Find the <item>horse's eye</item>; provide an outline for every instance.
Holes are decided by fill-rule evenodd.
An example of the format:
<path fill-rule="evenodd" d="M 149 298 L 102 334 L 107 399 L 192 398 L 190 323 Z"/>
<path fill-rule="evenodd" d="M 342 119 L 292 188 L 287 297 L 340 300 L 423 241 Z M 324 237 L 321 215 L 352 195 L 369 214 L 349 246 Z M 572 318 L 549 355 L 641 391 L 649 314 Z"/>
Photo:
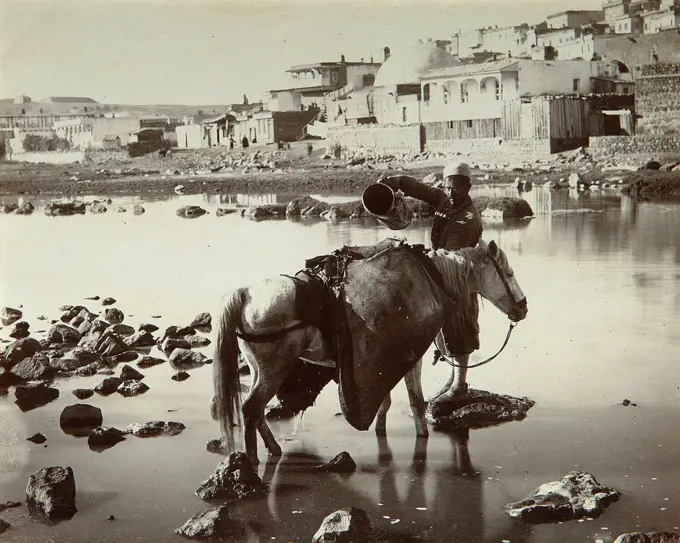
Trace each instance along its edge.
<path fill-rule="evenodd" d="M 507 275 L 508 278 L 510 278 L 514 277 L 514 272 L 509 272 Z"/>

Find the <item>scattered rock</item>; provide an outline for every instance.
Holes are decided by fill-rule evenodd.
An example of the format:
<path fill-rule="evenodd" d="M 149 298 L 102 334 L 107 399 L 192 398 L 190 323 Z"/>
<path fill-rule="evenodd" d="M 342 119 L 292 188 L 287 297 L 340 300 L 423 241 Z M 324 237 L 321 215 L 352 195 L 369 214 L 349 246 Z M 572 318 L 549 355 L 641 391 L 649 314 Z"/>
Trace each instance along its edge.
<path fill-rule="evenodd" d="M 193 205 L 183 206 L 179 208 L 176 212 L 177 215 L 184 218 L 196 218 L 201 216 L 207 213 L 207 211 L 199 206 Z"/>
<path fill-rule="evenodd" d="M 326 464 L 318 466 L 313 471 L 335 473 L 352 473 L 357 469 L 357 465 L 348 452 L 343 451 Z"/>
<path fill-rule="evenodd" d="M 75 480 L 71 467 L 49 467 L 37 471 L 30 475 L 26 490 L 27 504 L 31 515 L 47 522 L 54 522 L 72 518 L 77 510 L 75 498 L 76 494 Z"/>
<path fill-rule="evenodd" d="M 144 383 L 140 381 L 136 380 L 128 380 L 121 383 L 117 390 L 119 394 L 128 397 L 140 395 L 148 391 L 149 387 Z"/>
<path fill-rule="evenodd" d="M 145 376 L 140 372 L 136 370 L 132 367 L 126 364 L 122 367 L 120 377 L 123 381 L 134 380 L 142 380 Z"/>
<path fill-rule="evenodd" d="M 223 437 L 211 440 L 206 443 L 206 449 L 210 452 L 225 455 L 229 454 L 231 451 L 227 438 L 223 436 Z"/>
<path fill-rule="evenodd" d="M 44 383 L 27 383 L 29 384 L 17 386 L 14 391 L 16 400 L 15 402 L 23 412 L 43 406 L 59 397 L 59 390 L 49 386 Z"/>
<path fill-rule="evenodd" d="M 135 204 L 133 207 L 133 214 L 136 215 L 141 215 L 145 213 L 145 208 L 142 206 L 138 204 Z"/>
<path fill-rule="evenodd" d="M 165 360 L 149 356 L 144 356 L 136 363 L 137 367 L 144 369 L 152 367 L 161 364 L 165 362 Z"/>
<path fill-rule="evenodd" d="M 225 537 L 232 537 L 241 532 L 241 525 L 230 520 L 229 514 L 227 506 L 222 505 L 216 508 L 202 511 L 197 513 L 187 520 L 183 526 L 175 530 L 175 533 L 191 539 L 206 540 L 219 540 Z"/>
<path fill-rule="evenodd" d="M 94 391 L 90 389 L 76 389 L 72 391 L 72 393 L 77 398 L 81 400 L 84 400 L 89 398 L 93 396 L 94 395 Z"/>
<path fill-rule="evenodd" d="M 26 358 L 13 367 L 11 372 L 23 380 L 27 381 L 51 379 L 54 375 L 54 369 L 49 366 L 49 359 L 43 354 L 39 352 L 28 358 Z"/>
<path fill-rule="evenodd" d="M 123 340 L 125 344 L 131 348 L 146 347 L 154 346 L 156 344 L 156 340 L 150 332 L 146 331 L 137 331 Z"/>
<path fill-rule="evenodd" d="M 195 328 L 211 328 L 212 323 L 212 319 L 210 313 L 204 312 L 197 315 L 193 320 L 190 325 L 190 327 Z"/>
<path fill-rule="evenodd" d="M 122 323 L 124 319 L 124 315 L 122 311 L 117 308 L 109 307 L 104 310 L 104 318 L 108 323 L 113 324 L 117 324 Z"/>
<path fill-rule="evenodd" d="M 0 513 L 6 509 L 14 508 L 19 507 L 23 504 L 22 503 L 17 501 L 7 501 L 1 504 L 0 505 Z"/>
<path fill-rule="evenodd" d="M 619 535 L 613 543 L 680 543 L 680 534 L 669 532 L 649 532 L 645 533 L 637 532 L 627 533 Z"/>
<path fill-rule="evenodd" d="M 151 421 L 153 422 L 139 423 L 133 423 L 127 427 L 127 432 L 139 437 L 151 437 L 164 435 L 171 436 L 177 435 L 185 429 L 185 425 L 179 422 L 167 421 L 169 422 L 157 421 Z"/>
<path fill-rule="evenodd" d="M 2 519 L 0 519 L 0 534 L 4 533 L 5 531 L 11 527 L 11 526 L 9 523 Z"/>
<path fill-rule="evenodd" d="M 336 511 L 325 517 L 321 525 L 313 537 L 312 543 L 331 543 L 369 541 L 372 535 L 372 530 L 370 521 L 366 512 L 362 509 L 354 507 L 350 507 Z"/>
<path fill-rule="evenodd" d="M 100 409 L 94 406 L 87 404 L 76 404 L 65 407 L 60 416 L 60 426 L 65 433 L 81 437 L 88 435 L 93 429 L 101 425 L 103 421 L 102 413 Z"/>
<path fill-rule="evenodd" d="M 218 465 L 215 471 L 207 480 L 202 483 L 195 493 L 198 498 L 205 500 L 230 499 L 240 499 L 264 496 L 268 490 L 251 465 L 244 452 L 233 452 Z"/>
<path fill-rule="evenodd" d="M 207 357 L 201 353 L 182 348 L 177 348 L 172 351 L 169 358 L 169 362 L 173 369 L 180 370 L 190 369 L 200 367 L 207 363 Z"/>
<path fill-rule="evenodd" d="M 113 515 L 108 515 L 106 518 L 111 521 L 115 519 L 115 516 Z"/>
<path fill-rule="evenodd" d="M 529 522 L 549 522 L 576 519 L 588 516 L 594 518 L 600 515 L 609 504 L 619 499 L 621 493 L 611 488 L 600 485 L 592 475 L 586 472 L 572 471 L 560 480 L 544 484 L 520 501 L 506 505 L 505 510 L 508 515 Z"/>
<path fill-rule="evenodd" d="M 108 366 L 115 366 L 120 363 L 124 363 L 131 362 L 135 361 L 139 356 L 138 352 L 132 351 L 126 351 L 113 356 L 108 359 Z"/>
<path fill-rule="evenodd" d="M 624 399 L 621 403 L 621 405 L 626 406 L 637 406 L 637 404 L 632 402 L 628 399 Z"/>
<path fill-rule="evenodd" d="M 155 332 L 155 331 L 159 330 L 159 327 L 153 324 L 149 323 L 142 323 L 139 327 L 139 331 L 145 331 L 151 333 Z"/>
<path fill-rule="evenodd" d="M 44 435 L 40 433 L 37 433 L 32 436 L 28 438 L 26 439 L 36 444 L 43 444 L 47 439 Z"/>
<path fill-rule="evenodd" d="M 451 402 L 441 403 L 430 402 L 427 407 L 426 416 L 428 422 L 438 429 L 475 428 L 480 428 L 497 425 L 506 422 L 516 420 L 523 420 L 535 402 L 527 398 L 516 398 L 511 396 L 495 394 L 485 391 L 470 389 L 467 395 Z"/>
<path fill-rule="evenodd" d="M 78 330 L 64 323 L 57 323 L 51 326 L 46 335 L 46 338 L 52 343 L 72 345 L 77 345 L 80 341 L 82 337 Z"/>
<path fill-rule="evenodd" d="M 74 374 L 78 376 L 91 376 L 96 374 L 101 367 L 101 362 L 93 362 L 81 367 L 74 371 Z"/>
<path fill-rule="evenodd" d="M 209 338 L 196 334 L 188 336 L 185 336 L 185 340 L 189 343 L 191 349 L 204 347 L 210 344 L 211 342 Z"/>
<path fill-rule="evenodd" d="M 174 350 L 178 349 L 182 349 L 189 350 L 192 345 L 186 340 L 181 338 L 171 337 L 166 337 L 161 343 L 160 348 L 166 355 L 166 356 L 170 357 Z"/>
<path fill-rule="evenodd" d="M 102 395 L 109 395 L 116 391 L 122 383 L 121 379 L 117 377 L 107 377 L 100 383 L 96 386 L 94 390 L 98 393 Z"/>
<path fill-rule="evenodd" d="M 127 336 L 131 335 L 135 333 L 135 329 L 131 326 L 122 323 L 118 323 L 110 327 L 112 332 L 122 336 Z"/>
<path fill-rule="evenodd" d="M 21 378 L 9 371 L 4 370 L 0 372 L 0 395 L 7 395 L 7 389 L 10 387 L 24 382 Z"/>
<path fill-rule="evenodd" d="M 92 450 L 103 451 L 126 439 L 125 437 L 126 433 L 114 427 L 99 426 L 91 430 L 88 436 L 88 445 Z"/>
<path fill-rule="evenodd" d="M 10 332 L 9 336 L 15 339 L 22 339 L 27 337 L 30 335 L 29 328 L 29 324 L 24 321 L 19 321 L 14 324 L 14 329 Z"/>
<path fill-rule="evenodd" d="M 116 334 L 107 331 L 100 342 L 99 339 L 96 344 L 96 351 L 102 355 L 107 356 L 113 356 L 130 350 L 130 347 Z"/>
<path fill-rule="evenodd" d="M 103 306 L 107 306 L 115 304 L 117 301 L 117 300 L 111 297 L 107 297 L 103 299 L 101 303 Z"/>
<path fill-rule="evenodd" d="M 4 353 L 3 363 L 3 367 L 8 370 L 12 369 L 17 364 L 24 359 L 32 356 L 37 352 L 43 349 L 42 345 L 35 338 L 28 337 L 16 341 L 7 346 Z"/>
<path fill-rule="evenodd" d="M 20 310 L 8 307 L 4 307 L 0 309 L 0 321 L 3 326 L 8 326 L 14 323 L 22 318 L 23 314 Z"/>
<path fill-rule="evenodd" d="M 184 381 L 190 377 L 190 374 L 184 371 L 180 371 L 172 375 L 171 379 L 179 382 Z"/>

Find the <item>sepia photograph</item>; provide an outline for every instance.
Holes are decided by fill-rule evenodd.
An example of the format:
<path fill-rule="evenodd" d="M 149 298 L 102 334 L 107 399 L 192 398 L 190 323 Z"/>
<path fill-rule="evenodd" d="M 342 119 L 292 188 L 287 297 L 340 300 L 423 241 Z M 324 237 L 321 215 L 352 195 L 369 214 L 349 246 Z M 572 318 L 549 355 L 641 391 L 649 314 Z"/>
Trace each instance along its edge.
<path fill-rule="evenodd" d="M 193 540 L 232 543 L 680 543 L 680 110 L 680 0 L 60 0 L 0 0 L 0 540 L 15 543 L 180 543 Z"/>

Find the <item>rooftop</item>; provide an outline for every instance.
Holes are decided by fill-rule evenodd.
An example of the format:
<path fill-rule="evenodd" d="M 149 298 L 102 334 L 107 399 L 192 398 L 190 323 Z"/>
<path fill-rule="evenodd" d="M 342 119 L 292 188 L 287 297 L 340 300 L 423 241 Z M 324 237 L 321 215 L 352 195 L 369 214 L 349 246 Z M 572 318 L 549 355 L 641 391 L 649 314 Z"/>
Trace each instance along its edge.
<path fill-rule="evenodd" d="M 382 64 L 378 62 L 319 62 L 310 64 L 294 65 L 285 72 L 291 73 L 314 70 L 318 70 L 322 68 L 337 68 L 345 66 L 356 66 L 360 65 L 377 66 Z"/>
<path fill-rule="evenodd" d="M 64 97 L 57 96 L 53 97 L 46 97 L 38 101 L 44 103 L 90 103 L 97 104 L 98 102 L 91 98 L 87 97 Z"/>
<path fill-rule="evenodd" d="M 325 86 L 321 85 L 319 86 L 298 87 L 279 89 L 273 89 L 268 91 L 269 93 L 286 92 L 299 92 L 302 94 L 308 93 L 312 94 L 323 93 L 329 92 L 337 89 L 337 85 L 331 86 Z"/>
<path fill-rule="evenodd" d="M 437 79 L 443 77 L 451 76 L 455 77 L 481 75 L 489 73 L 508 72 L 514 72 L 518 70 L 519 62 L 516 60 L 505 60 L 503 61 L 488 62 L 479 64 L 472 64 L 450 67 L 434 70 L 421 78 L 423 80 Z"/>

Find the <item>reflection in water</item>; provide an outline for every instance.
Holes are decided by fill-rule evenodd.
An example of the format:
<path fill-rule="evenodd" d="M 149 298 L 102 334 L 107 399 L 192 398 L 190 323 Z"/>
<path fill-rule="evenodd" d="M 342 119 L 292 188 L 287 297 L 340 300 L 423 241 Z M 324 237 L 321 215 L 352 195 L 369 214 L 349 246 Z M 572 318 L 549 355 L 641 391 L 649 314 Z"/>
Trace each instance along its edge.
<path fill-rule="evenodd" d="M 547 526 L 537 535 L 503 513 L 502 505 L 521 498 L 541 483 L 557 479 L 576 464 L 598 467 L 606 483 L 625 488 L 624 472 L 639 479 L 625 490 L 627 498 L 620 519 L 635 517 L 643 506 L 654 529 L 674 526 L 658 511 L 680 500 L 670 483 L 662 495 L 647 482 L 652 474 L 657 485 L 677 479 L 677 470 L 664 451 L 677 449 L 675 433 L 666 431 L 672 415 L 654 416 L 653 408 L 677 409 L 677 398 L 680 306 L 680 206 L 638 203 L 614 193 L 577 193 L 572 200 L 568 191 L 547 191 L 539 187 L 521 194 L 537 212 L 533 221 L 485 223 L 485 240 L 495 239 L 506 252 L 532 308 L 498 361 L 469 373 L 471 387 L 531 398 L 538 402 L 524 422 L 464 435 L 434 433 L 428 440 L 414 440 L 412 419 L 399 416 L 399 404 L 407 405 L 406 395 L 394 390 L 389 443 L 350 429 L 341 417 L 326 416 L 339 410 L 336 391 L 328 387 L 305 416 L 309 434 L 281 440 L 285 453 L 279 464 L 264 467 L 272 481 L 272 495 L 265 501 L 234 505 L 233 516 L 250 524 L 248 541 L 269 541 L 272 537 L 309 540 L 327 514 L 348 504 L 365 509 L 376 527 L 433 541 L 593 541 L 588 524 Z M 431 220 L 416 220 L 404 231 L 391 232 L 373 219 L 330 221 L 308 219 L 253 222 L 234 214 L 217 218 L 214 207 L 238 200 L 237 195 L 116 196 L 112 207 L 142 203 L 148 212 L 140 216 L 124 213 L 51 218 L 39 210 L 49 199 L 28 198 L 39 208 L 32 216 L 0 215 L 0 298 L 3 306 L 22 307 L 24 319 L 37 329 L 38 314 L 58 319 L 60 305 L 82 303 L 95 312 L 100 306 L 82 300 L 87 295 L 114 296 L 131 327 L 151 321 L 161 328 L 186 324 L 201 311 L 217 316 L 224 292 L 255 280 L 301 269 L 306 259 L 348 245 L 372 245 L 391 235 L 428 246 Z M 168 408 L 182 407 L 175 416 L 187 425 L 187 432 L 172 438 L 172 454 L 167 454 L 168 441 L 125 440 L 106 456 L 107 464 L 95 463 L 84 441 L 51 431 L 49 449 L 33 448 L 15 469 L 20 475 L 0 487 L 0 503 L 22 493 L 29 474 L 52 461 L 55 450 L 74 465 L 86 497 L 106 487 L 121 493 L 106 506 L 126 523 L 109 523 L 108 540 L 123 540 L 126 533 L 150 535 L 146 540 L 162 540 L 200 508 L 191 491 L 213 470 L 204 443 L 218 432 L 207 409 L 212 387 L 210 367 L 196 369 L 183 385 L 169 379 L 173 370 L 166 363 L 145 372 L 151 390 L 141 398 L 98 397 L 91 401 L 106 402 L 106 423 L 122 428 L 133 422 L 168 418 Z M 21 414 L 12 397 L 0 398 L 0 414 L 11 409 L 27 427 L 19 440 L 50 426 L 70 400 L 69 388 L 93 388 L 102 376 L 65 382 L 66 390 L 53 403 Z M 470 358 L 474 364 L 503 342 L 508 319 L 487 304 L 480 313 L 482 349 Z M 84 507 L 72 521 L 57 528 L 56 540 L 75 541 L 101 528 L 101 507 Z M 311 466 L 325 462 L 346 449 L 361 468 L 350 477 L 312 473 Z M 425 365 L 422 378 L 425 396 L 439 388 L 448 368 Z M 183 221 L 174 214 L 180 205 L 204 205 L 211 213 L 193 221 Z M 35 526 L 24 525 L 13 534 L 19 542 L 45 539 Z M 517 196 L 511 187 L 476 189 L 480 193 Z M 150 484 L 163 500 L 146 510 Z M 290 436 L 292 429 L 283 421 L 274 426 L 277 435 Z M 625 396 L 639 405 L 635 409 L 617 406 Z M 2 197 L 3 203 L 17 203 L 25 197 Z M 667 496 L 672 503 L 645 505 Z M 495 465 L 504 465 L 503 477 L 496 476 Z M 279 204 L 295 195 L 276 195 Z M 149 477 L 148 465 L 154 465 L 157 477 Z M 573 415 L 578 404 L 588 415 Z M 120 482 L 121 468 L 130 476 Z M 535 455 L 547 447 L 551 454 Z"/>

